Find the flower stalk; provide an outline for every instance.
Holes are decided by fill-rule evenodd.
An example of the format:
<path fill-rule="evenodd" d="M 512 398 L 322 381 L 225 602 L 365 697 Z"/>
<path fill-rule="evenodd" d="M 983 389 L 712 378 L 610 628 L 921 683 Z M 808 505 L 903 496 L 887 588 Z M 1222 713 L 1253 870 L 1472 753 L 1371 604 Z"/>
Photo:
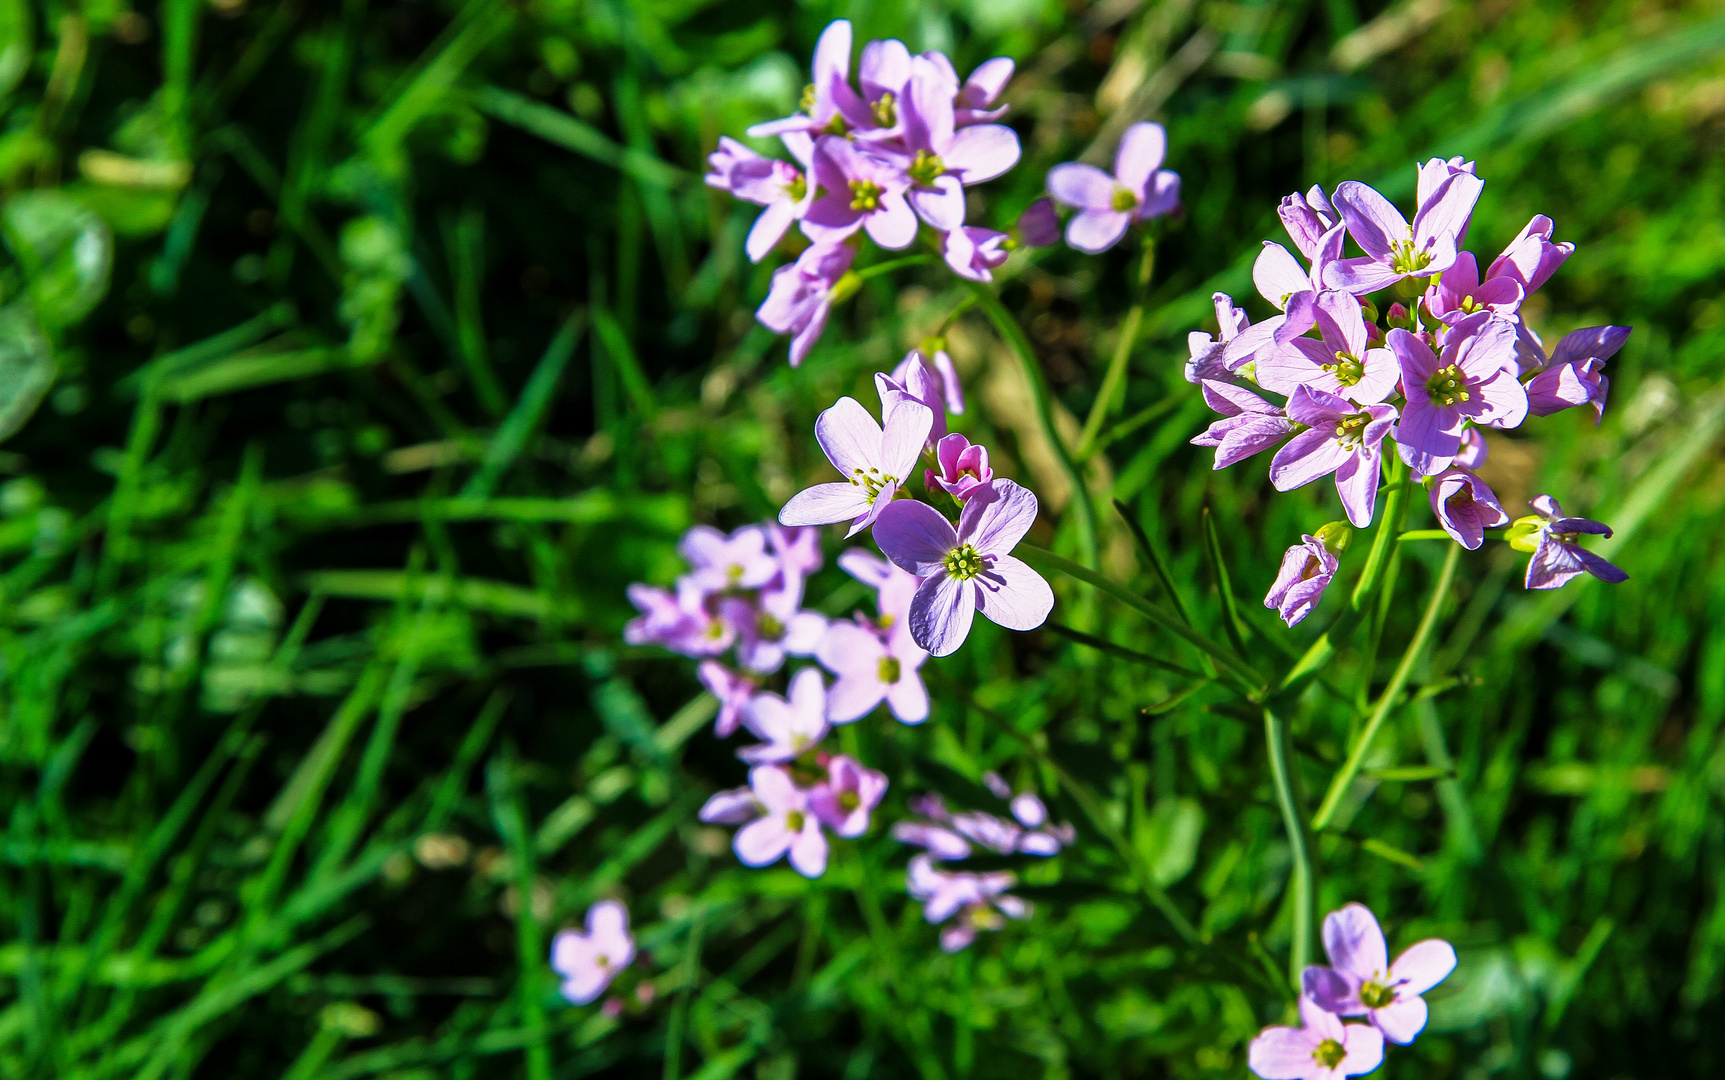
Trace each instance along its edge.
<path fill-rule="evenodd" d="M 1130 355 L 1137 339 L 1147 306 L 1147 292 L 1154 271 L 1155 238 L 1146 231 L 1142 236 L 1142 252 L 1135 285 L 1135 301 L 1125 317 L 1118 341 L 1102 384 L 1082 430 L 1075 456 L 1078 461 L 1086 461 L 1095 450 L 1095 444 L 1106 416 L 1117 408 L 1116 398 L 1124 400 L 1124 387 Z"/>

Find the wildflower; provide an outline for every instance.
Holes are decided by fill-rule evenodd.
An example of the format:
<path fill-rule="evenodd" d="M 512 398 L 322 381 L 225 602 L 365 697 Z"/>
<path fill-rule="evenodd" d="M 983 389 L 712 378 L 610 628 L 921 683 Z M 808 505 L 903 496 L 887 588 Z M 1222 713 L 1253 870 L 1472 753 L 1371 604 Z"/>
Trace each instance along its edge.
<path fill-rule="evenodd" d="M 891 836 L 900 842 L 925 848 L 932 859 L 946 861 L 961 860 L 969 857 L 971 853 L 970 843 L 955 831 L 940 825 L 926 822 L 904 821 L 893 824 Z"/>
<path fill-rule="evenodd" d="M 756 867 L 770 865 L 788 853 L 791 866 L 805 877 L 814 878 L 824 874 L 828 853 L 828 842 L 821 828 L 819 819 L 809 806 L 808 793 L 796 785 L 788 770 L 776 765 L 758 765 L 749 772 L 750 792 L 764 815 L 739 829 L 733 840 L 734 851 L 745 865 Z"/>
<path fill-rule="evenodd" d="M 895 164 L 874 155 L 843 138 L 827 136 L 817 140 L 810 173 L 819 190 L 803 216 L 801 229 L 819 245 L 841 242 L 862 229 L 882 248 L 902 249 L 915 240 L 918 218 L 905 198 L 909 180 Z"/>
<path fill-rule="evenodd" d="M 908 96 L 914 61 L 907 47 L 896 38 L 869 41 L 864 47 L 859 58 L 858 83 L 862 93 L 847 110 L 847 119 L 856 130 L 856 137 L 869 142 L 883 142 L 898 137 L 903 131 L 903 107 Z M 955 74 L 949 85 L 956 87 Z"/>
<path fill-rule="evenodd" d="M 812 63 L 813 81 L 804 90 L 799 112 L 787 118 L 756 125 L 748 129 L 749 136 L 761 137 L 792 132 L 843 134 L 851 126 L 846 115 L 855 115 L 864 108 L 849 83 L 849 70 L 853 28 L 847 20 L 835 20 L 826 27 L 817 42 Z"/>
<path fill-rule="evenodd" d="M 1527 394 L 1515 377 L 1514 326 L 1483 311 L 1464 317 L 1445 333 L 1441 356 L 1435 355 L 1420 336 L 1396 328 L 1386 338 L 1400 363 L 1405 402 L 1395 435 L 1403 460 L 1423 475 L 1432 475 L 1448 467 L 1460 447 L 1460 436 L 1465 422 L 1511 428 L 1526 418 Z"/>
<path fill-rule="evenodd" d="M 1421 202 L 1412 227 L 1386 198 L 1368 186 L 1351 180 L 1338 185 L 1333 200 L 1349 233 L 1366 253 L 1363 257 L 1342 259 L 1330 264 L 1325 272 L 1325 284 L 1357 295 L 1374 292 L 1406 279 L 1423 279 L 1448 270 L 1456 259 L 1460 239 L 1483 185 L 1473 174 L 1459 172 L 1446 177 Z"/>
<path fill-rule="evenodd" d="M 1484 310 L 1514 322 L 1525 295 L 1523 285 L 1509 276 L 1489 276 L 1481 283 L 1476 260 L 1471 252 L 1459 252 L 1453 265 L 1425 293 L 1426 308 L 1434 316 L 1451 326 L 1467 315 Z"/>
<path fill-rule="evenodd" d="M 1271 404 L 1247 388 L 1207 379 L 1200 384 L 1202 395 L 1211 408 L 1223 415 L 1223 419 L 1214 422 L 1201 434 L 1189 440 L 1194 445 L 1216 447 L 1214 469 L 1222 469 L 1272 447 L 1297 430 L 1299 425 L 1288 418 L 1284 410 Z"/>
<path fill-rule="evenodd" d="M 907 400 L 921 405 L 930 411 L 932 421 L 925 439 L 924 449 L 931 449 L 947 432 L 946 411 L 943 385 L 940 379 L 922 358 L 921 354 L 913 351 L 891 374 L 875 373 L 875 383 L 885 414 L 898 401 Z"/>
<path fill-rule="evenodd" d="M 1384 1054 L 1384 1035 L 1375 1029 L 1364 1025 L 1345 1025 L 1340 1018 L 1320 1007 L 1308 997 L 1301 997 L 1299 1007 L 1304 1028 L 1274 1026 L 1265 1028 L 1248 1046 L 1248 1068 L 1263 1080 L 1333 1080 L 1370 1073 L 1381 1065 Z"/>
<path fill-rule="evenodd" d="M 1290 547 L 1285 553 L 1278 575 L 1265 600 L 1266 607 L 1277 611 L 1288 627 L 1296 625 L 1314 610 L 1339 566 L 1337 558 L 1319 538 L 1308 534 L 1302 536 L 1301 543 Z"/>
<path fill-rule="evenodd" d="M 941 948 L 948 953 L 958 952 L 970 945 L 979 931 L 996 931 L 1004 926 L 1004 916 L 1019 919 L 1028 918 L 1032 909 L 1027 902 L 1004 892 L 1017 882 L 1015 875 L 1004 871 L 990 873 L 950 872 L 936 869 L 932 858 L 926 854 L 913 857 L 907 870 L 906 885 L 909 896 L 924 902 L 924 916 L 929 923 L 938 925 L 958 914 L 959 920 L 941 933 Z"/>
<path fill-rule="evenodd" d="M 1297 192 L 1284 198 L 1278 208 L 1278 213 L 1291 240 L 1308 260 L 1314 260 L 1325 236 L 1341 221 L 1319 185 L 1315 185 L 1303 194 Z"/>
<path fill-rule="evenodd" d="M 697 667 L 697 676 L 706 689 L 718 699 L 719 706 L 714 733 L 720 738 L 727 738 L 741 724 L 745 710 L 759 689 L 757 682 L 748 676 L 732 671 L 716 661 L 706 660 Z"/>
<path fill-rule="evenodd" d="M 1442 528 L 1459 543 L 1471 550 L 1479 548 L 1483 542 L 1485 529 L 1502 525 L 1509 520 L 1497 498 L 1486 483 L 1468 469 L 1452 466 L 1428 480 L 1428 494 L 1432 510 Z"/>
<path fill-rule="evenodd" d="M 801 610 L 802 583 L 800 578 L 791 576 L 751 597 L 727 597 L 719 602 L 719 614 L 735 631 L 738 658 L 743 667 L 756 674 L 769 674 L 782 666 L 787 656 L 810 656 L 825 634 L 828 621 L 816 612 Z"/>
<path fill-rule="evenodd" d="M 788 688 L 788 699 L 772 693 L 762 693 L 753 698 L 744 712 L 743 724 L 765 742 L 738 750 L 738 757 L 752 764 L 791 762 L 817 747 L 828 731 L 825 688 L 819 670 L 805 667 L 793 677 Z"/>
<path fill-rule="evenodd" d="M 1241 385 L 1245 381 L 1234 373 L 1250 356 L 1230 366 L 1227 352 L 1234 342 L 1252 326 L 1244 310 L 1236 306 L 1226 293 L 1213 293 L 1212 299 L 1218 324 L 1218 335 L 1214 337 L 1202 331 L 1195 331 L 1188 334 L 1189 359 L 1184 369 L 1184 376 L 1188 382 L 1198 384 L 1208 380 Z M 1270 339 L 1262 334 L 1260 345 Z"/>
<path fill-rule="evenodd" d="M 965 411 L 965 400 L 962 385 L 951 357 L 945 350 L 944 340 L 940 338 L 924 339 L 921 346 L 908 352 L 893 371 L 892 376 L 896 382 L 903 383 L 907 380 L 910 368 L 919 361 L 931 368 L 939 383 L 941 397 L 946 411 L 961 416 Z"/>
<path fill-rule="evenodd" d="M 1395 389 L 1400 373 L 1394 354 L 1384 348 L 1370 348 L 1367 328 L 1358 299 L 1343 291 L 1327 290 L 1315 296 L 1313 314 L 1321 339 L 1297 336 L 1258 355 L 1254 377 L 1266 390 L 1290 396 L 1302 385 L 1365 405 L 1383 401 Z"/>
<path fill-rule="evenodd" d="M 818 528 L 790 527 L 782 526 L 774 522 L 766 522 L 763 527 L 768 539 L 770 548 L 779 561 L 783 571 L 788 577 L 793 575 L 800 579 L 818 571 L 825 562 L 820 543 L 820 534 Z"/>
<path fill-rule="evenodd" d="M 585 934 L 568 928 L 557 934 L 552 944 L 551 965 L 562 978 L 560 990 L 565 998 L 575 1005 L 587 1004 L 600 996 L 618 974 L 632 962 L 635 954 L 635 942 L 629 931 L 628 912 L 620 902 L 609 900 L 594 904 L 587 912 Z"/>
<path fill-rule="evenodd" d="M 756 319 L 775 333 L 792 335 L 790 361 L 793 367 L 800 365 L 823 333 L 833 303 L 844 297 L 840 286 L 855 256 L 855 249 L 849 245 L 817 243 L 806 250 L 793 262 L 774 271 L 768 296 L 757 310 Z"/>
<path fill-rule="evenodd" d="M 867 831 L 872 810 L 878 805 L 888 786 L 886 775 L 865 767 L 848 755 L 835 755 L 826 762 L 827 777 L 809 792 L 809 806 L 820 822 L 841 837 L 852 838 L 861 836 Z"/>
<path fill-rule="evenodd" d="M 1048 247 L 1056 243 L 1060 236 L 1060 224 L 1057 211 L 1051 198 L 1043 197 L 1032 202 L 1022 213 L 1017 222 L 1015 233 L 1020 244 L 1031 247 Z"/>
<path fill-rule="evenodd" d="M 911 58 L 907 107 L 904 111 L 901 167 L 911 184 L 908 199 L 920 217 L 935 229 L 958 231 L 965 220 L 964 188 L 998 177 L 1017 164 L 1021 151 L 1016 133 L 1004 125 L 983 123 L 962 127 L 956 125 L 953 90 L 940 66 L 923 57 Z"/>
<path fill-rule="evenodd" d="M 1384 403 L 1358 407 L 1334 394 L 1305 385 L 1296 388 L 1286 408 L 1289 419 L 1309 427 L 1277 451 L 1270 468 L 1271 481 L 1279 491 L 1292 490 L 1334 472 L 1337 490 L 1350 521 L 1357 527 L 1369 526 L 1373 516 L 1381 467 L 1381 443 L 1396 421 L 1397 409 Z"/>
<path fill-rule="evenodd" d="M 1533 553 L 1524 580 L 1528 589 L 1555 589 L 1586 572 L 1607 583 L 1618 583 L 1628 579 L 1626 573 L 1602 557 L 1579 546 L 1579 538 L 1584 534 L 1611 536 L 1613 531 L 1602 523 L 1588 519 L 1565 516 L 1556 498 L 1541 494 L 1529 501 L 1536 514 L 1517 519 L 1509 529 L 1506 538 L 1513 549 Z"/>
<path fill-rule="evenodd" d="M 991 483 L 995 477 L 989 465 L 987 450 L 983 445 L 971 443 L 962 433 L 952 433 L 939 440 L 935 448 L 935 457 L 940 469 L 938 473 L 931 469 L 925 469 L 925 485 L 931 489 L 938 486 L 960 503 L 964 502 L 977 490 Z"/>
<path fill-rule="evenodd" d="M 818 661 L 836 676 L 826 699 L 827 719 L 833 723 L 849 723 L 864 717 L 884 701 L 897 719 L 906 724 L 922 723 L 929 714 L 929 698 L 918 672 L 928 654 L 906 634 L 881 634 L 854 623 L 836 622 L 831 625 L 815 654 Z"/>
<path fill-rule="evenodd" d="M 779 511 L 780 524 L 797 526 L 822 525 L 853 520 L 847 538 L 875 523 L 912 473 L 933 424 L 933 413 L 921 403 L 902 398 L 883 404 L 884 428 L 854 398 L 844 397 L 817 418 L 815 435 L 832 465 L 846 478 L 842 481 L 815 485 L 797 494 Z"/>
<path fill-rule="evenodd" d="M 1609 392 L 1610 380 L 1604 374 L 1604 363 L 1620 349 L 1630 334 L 1629 327 L 1601 326 L 1573 331 L 1560 340 L 1544 368 L 1526 384 L 1530 413 L 1537 416 L 1549 415 L 1566 408 L 1588 404 L 1594 407 L 1597 424 L 1602 418 Z"/>
<path fill-rule="evenodd" d="M 1363 1016 L 1391 1042 L 1404 1045 L 1412 1042 L 1427 1022 L 1427 1007 L 1421 995 L 1445 979 L 1457 963 L 1454 947 L 1440 939 L 1426 939 L 1411 946 L 1390 963 L 1385 938 L 1375 917 L 1364 905 L 1352 902 L 1325 917 L 1321 935 L 1332 966 L 1309 966 L 1303 974 L 1303 988 L 1307 997 L 1328 1013 L 1340 1016 Z"/>
<path fill-rule="evenodd" d="M 1554 230 L 1553 220 L 1544 215 L 1535 215 L 1518 235 L 1491 264 L 1487 273 L 1488 279 L 1509 278 L 1519 283 L 1527 294 L 1532 295 L 1563 263 L 1576 250 L 1573 243 L 1554 243 L 1550 240 Z"/>
<path fill-rule="evenodd" d="M 909 609 L 921 580 L 889 562 L 861 549 L 850 549 L 840 555 L 837 563 L 852 577 L 877 591 L 877 614 L 875 624 L 883 633 L 908 635 Z"/>
<path fill-rule="evenodd" d="M 767 536 L 759 526 L 745 526 L 728 535 L 710 526 L 696 525 L 687 530 L 679 542 L 678 550 L 692 567 L 688 579 L 707 593 L 738 589 L 753 589 L 764 585 L 780 572 L 780 563 L 767 551 Z"/>
<path fill-rule="evenodd" d="M 1008 234 L 985 228 L 969 226 L 958 226 L 945 233 L 942 240 L 942 255 L 952 272 L 966 279 L 984 282 L 992 281 L 992 270 L 1004 264 L 1010 253 L 1010 238 Z"/>
<path fill-rule="evenodd" d="M 638 583 L 632 584 L 627 589 L 628 600 L 643 613 L 624 627 L 624 641 L 631 645 L 658 645 L 684 655 L 697 657 L 718 655 L 730 647 L 735 638 L 735 632 L 725 620 L 714 618 L 706 608 L 704 592 L 694 582 L 682 581 L 675 593 Z"/>
<path fill-rule="evenodd" d="M 1070 824 L 1052 825 L 1048 823 L 1046 809 L 1032 793 L 1011 798 L 1010 788 L 1006 790 L 1016 822 L 980 811 L 949 812 L 941 798 L 932 793 L 913 800 L 911 808 L 933 824 L 907 823 L 902 836 L 895 826 L 894 836 L 902 841 L 927 847 L 940 859 L 968 858 L 970 842 L 1001 855 L 1024 854 L 1050 857 L 1076 841 L 1076 831 Z"/>
<path fill-rule="evenodd" d="M 935 656 L 950 655 L 965 641 L 976 611 L 1007 629 L 1030 630 L 1042 624 L 1053 605 L 1053 592 L 1041 576 L 1010 553 L 1036 519 L 1037 501 L 1033 493 L 1006 479 L 995 479 L 986 489 L 973 492 L 964 506 L 957 529 L 926 503 L 906 501 L 890 506 L 880 516 L 874 537 L 887 557 L 904 570 L 923 578 L 909 609 L 912 639 Z"/>
<path fill-rule="evenodd" d="M 816 191 L 809 180 L 814 142 L 806 132 L 783 132 L 781 140 L 802 168 L 783 161 L 764 157 L 732 139 L 721 137 L 718 150 L 707 158 L 712 169 L 705 178 L 708 185 L 728 191 L 737 198 L 764 207 L 748 234 L 744 248 L 750 260 L 758 263 L 776 247 L 792 223 L 803 217 Z"/>
<path fill-rule="evenodd" d="M 1161 167 L 1166 155 L 1166 132 L 1160 124 L 1139 121 L 1126 130 L 1117 149 L 1112 177 L 1095 166 L 1081 163 L 1058 164 L 1048 175 L 1048 193 L 1057 201 L 1080 211 L 1068 223 L 1066 237 L 1069 246 L 1093 255 L 1116 245 L 1133 221 L 1145 221 L 1171 213 L 1179 206 L 1180 177 Z"/>

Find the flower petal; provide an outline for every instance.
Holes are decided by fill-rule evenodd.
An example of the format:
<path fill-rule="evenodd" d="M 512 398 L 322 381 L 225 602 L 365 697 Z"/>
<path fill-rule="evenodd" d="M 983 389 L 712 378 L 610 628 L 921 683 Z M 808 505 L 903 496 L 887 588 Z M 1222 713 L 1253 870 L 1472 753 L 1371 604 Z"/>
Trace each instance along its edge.
<path fill-rule="evenodd" d="M 733 848 L 740 861 L 751 867 L 766 866 L 778 860 L 790 846 L 793 837 L 784 828 L 783 819 L 777 816 L 760 819 L 745 826 L 736 833 L 733 842 Z"/>
<path fill-rule="evenodd" d="M 949 521 L 931 506 L 917 501 L 903 499 L 888 506 L 879 514 L 874 531 L 875 541 L 891 561 L 902 569 L 918 577 L 944 573 L 945 558 L 958 547 L 958 535 Z"/>
<path fill-rule="evenodd" d="M 956 651 L 967 637 L 977 608 L 976 587 L 972 581 L 962 581 L 941 572 L 924 581 L 913 598 L 909 614 L 911 634 L 916 643 L 934 656 L 946 656 Z"/>
<path fill-rule="evenodd" d="M 1005 555 L 1012 551 L 1035 522 L 1039 504 L 1034 493 L 1006 478 L 998 478 L 972 492 L 961 514 L 957 535 L 960 542 L 973 544 L 978 552 L 985 555 Z"/>
<path fill-rule="evenodd" d="M 1114 170 L 1119 183 L 1142 198 L 1146 194 L 1151 178 L 1161 166 L 1166 157 L 1167 137 L 1164 128 L 1158 123 L 1141 121 L 1130 125 L 1122 136 L 1116 150 Z"/>
<path fill-rule="evenodd" d="M 1021 155 L 1019 139 L 1013 130 L 1001 124 L 982 124 L 961 128 L 953 138 L 951 146 L 942 156 L 942 161 L 949 172 L 958 174 L 966 187 L 999 177 L 1017 164 Z"/>
<path fill-rule="evenodd" d="M 1425 1026 L 1428 1019 L 1428 1007 L 1423 998 L 1416 995 L 1400 998 L 1388 1006 L 1370 1012 L 1371 1023 L 1390 1041 L 1402 1045 L 1410 1044 Z"/>
<path fill-rule="evenodd" d="M 807 878 L 813 879 L 822 876 L 826 868 L 828 856 L 828 842 L 817 821 L 811 816 L 807 821 L 803 830 L 792 839 L 789 846 L 789 860 L 794 869 Z"/>
<path fill-rule="evenodd" d="M 1379 924 L 1369 909 L 1358 903 L 1350 903 L 1326 916 L 1322 929 L 1323 942 L 1333 967 L 1362 980 L 1386 973 L 1388 967 L 1387 946 Z"/>
<path fill-rule="evenodd" d="M 1251 1072 L 1264 1080 L 1309 1080 L 1317 1075 L 1313 1054 L 1320 1040 L 1305 1030 L 1282 1026 L 1266 1027 L 1248 1046 L 1248 1066 Z"/>
<path fill-rule="evenodd" d="M 1068 245 L 1077 250 L 1090 254 L 1098 254 L 1114 246 L 1124 235 L 1131 221 L 1130 213 L 1106 209 L 1084 209 L 1077 214 L 1067 223 L 1066 238 Z"/>
<path fill-rule="evenodd" d="M 1371 259 L 1387 265 L 1392 255 L 1391 244 L 1409 239 L 1413 233 L 1406 220 L 1386 198 L 1368 185 L 1353 181 L 1347 181 L 1338 185 L 1333 196 L 1333 202 L 1349 233 Z"/>
<path fill-rule="evenodd" d="M 849 396 L 841 398 L 818 416 L 815 427 L 816 438 L 831 463 L 847 479 L 857 472 L 879 467 L 882 463 L 882 434 L 880 426 L 866 408 Z"/>
<path fill-rule="evenodd" d="M 1254 283 L 1263 298 L 1280 310 L 1286 310 L 1290 296 L 1312 289 L 1309 275 L 1299 263 L 1282 245 L 1266 240 L 1254 264 L 1252 274 Z"/>
<path fill-rule="evenodd" d="M 998 555 L 984 574 L 975 579 L 980 610 L 984 616 L 1007 629 L 1026 631 L 1042 625 L 1052 608 L 1054 601 L 1052 589 L 1044 578 L 1025 563 L 1009 555 Z"/>
<path fill-rule="evenodd" d="M 928 439 L 934 423 L 934 414 L 927 405 L 905 396 L 901 396 L 885 410 L 886 424 L 881 444 L 879 467 L 884 474 L 892 478 L 902 487 L 914 473 L 916 464 Z"/>
<path fill-rule="evenodd" d="M 847 521 L 868 513 L 870 506 L 863 489 L 852 483 L 827 483 L 813 486 L 795 495 L 780 511 L 779 523 L 789 526 L 816 526 Z"/>
<path fill-rule="evenodd" d="M 1389 971 L 1391 978 L 1398 983 L 1397 990 L 1403 994 L 1420 995 L 1442 982 L 1457 966 L 1457 957 L 1453 946 L 1445 940 L 1433 938 L 1420 941 L 1403 951 L 1395 960 Z"/>
<path fill-rule="evenodd" d="M 1112 197 L 1117 186 L 1114 179 L 1097 167 L 1080 163 L 1068 163 L 1055 166 L 1048 174 L 1046 186 L 1049 194 L 1058 202 L 1071 207 L 1082 209 L 1112 210 Z"/>
<path fill-rule="evenodd" d="M 1286 492 L 1313 482 L 1336 471 L 1353 457 L 1352 452 L 1342 447 L 1329 427 L 1304 431 L 1290 439 L 1276 454 L 1270 466 L 1270 477 L 1277 490 Z"/>
<path fill-rule="evenodd" d="M 1334 1074 L 1346 1077 L 1371 1073 L 1381 1065 L 1384 1057 L 1384 1036 L 1374 1028 L 1361 1025 L 1347 1025 L 1343 1044 L 1347 1051 L 1346 1056 L 1336 1069 Z"/>

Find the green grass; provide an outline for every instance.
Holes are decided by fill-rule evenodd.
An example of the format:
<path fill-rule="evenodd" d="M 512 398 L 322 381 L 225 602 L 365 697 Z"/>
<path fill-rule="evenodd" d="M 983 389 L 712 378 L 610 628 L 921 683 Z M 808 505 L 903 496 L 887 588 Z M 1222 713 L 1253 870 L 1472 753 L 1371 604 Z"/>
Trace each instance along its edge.
<path fill-rule="evenodd" d="M 1439 543 L 1386 545 L 1385 602 L 1275 718 L 1293 794 L 1316 807 L 1360 726 L 1382 725 L 1313 845 L 1317 913 L 1360 899 L 1384 916 L 1393 947 L 1436 933 L 1457 942 L 1463 965 L 1433 999 L 1433 1027 L 1381 1076 L 1711 1076 L 1724 1067 L 1725 949 L 1725 563 L 1720 556 L 1725 420 L 1725 9 L 1715 3 L 1382 4 L 1372 0 L 1059 4 L 1029 0 L 774 4 L 599 0 L 48 5 L 0 0 L 0 305 L 0 585 L 0 1074 L 31 1077 L 762 1077 L 1244 1076 L 1244 1040 L 1284 1015 L 1296 898 L 1264 724 L 1181 638 L 1225 641 L 1250 670 L 1285 671 L 1348 597 L 1291 633 L 1258 605 L 1284 545 L 1335 514 L 1321 490 L 1274 495 L 1256 461 L 1219 474 L 1188 440 L 1208 419 L 1179 367 L 1217 289 L 1248 297 L 1250 264 L 1287 191 L 1355 177 L 1406 199 L 1416 158 L 1468 153 L 1488 180 L 1470 245 L 1489 257 L 1538 211 L 1579 249 L 1530 310 L 1547 337 L 1597 322 L 1632 324 L 1603 426 L 1565 412 L 1504 440 L 1489 475 L 1506 502 L 1545 490 L 1618 531 L 1600 546 L 1632 579 L 1530 595 L 1501 543 L 1460 557 L 1425 648 L 1408 649 L 1446 560 Z M 694 809 L 742 777 L 687 661 L 620 645 L 626 582 L 671 580 L 684 527 L 759 521 L 824 469 L 810 429 L 816 412 L 894 362 L 970 294 L 939 266 L 873 277 L 798 371 L 752 316 L 771 271 L 742 257 L 750 214 L 698 180 L 715 139 L 791 108 L 820 27 L 844 14 L 867 36 L 951 51 L 961 71 L 1004 51 L 1020 61 L 1011 101 L 1026 161 L 986 189 L 985 222 L 1010 223 L 1055 162 L 1101 153 L 1136 109 L 1164 120 L 1188 209 L 1161 232 L 1141 329 L 1091 458 L 1069 461 L 1135 298 L 1136 253 L 1041 252 L 949 333 L 974 403 L 963 427 L 1049 509 L 1032 542 L 1130 584 L 1124 603 L 1059 581 L 1058 629 L 1013 636 L 981 623 L 960 655 L 928 665 L 936 715 L 917 729 L 875 716 L 840 736 L 894 785 L 869 837 L 839 844 L 824 878 L 744 869 Z M 1042 791 L 1081 842 L 1021 872 L 1035 917 L 947 957 L 901 886 L 905 852 L 884 830 L 925 789 L 987 808 L 986 769 Z M 563 1004 L 545 960 L 551 935 L 607 895 L 628 901 L 644 956 L 617 985 L 623 1016 Z M 862 599 L 830 563 L 809 593 L 836 614 Z M 1035 365 L 1008 349 L 1020 327 Z M 1407 527 L 1433 524 L 1415 497 Z"/>

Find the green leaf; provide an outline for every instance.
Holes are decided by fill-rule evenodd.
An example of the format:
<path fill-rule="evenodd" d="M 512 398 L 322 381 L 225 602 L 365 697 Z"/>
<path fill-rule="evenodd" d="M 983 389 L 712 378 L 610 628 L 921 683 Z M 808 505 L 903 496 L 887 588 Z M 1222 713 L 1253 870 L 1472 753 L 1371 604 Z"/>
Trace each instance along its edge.
<path fill-rule="evenodd" d="M 48 342 L 37 323 L 28 303 L 19 302 L 0 308 L 0 440 L 17 432 L 34 413 L 56 377 L 57 365 Z"/>
<path fill-rule="evenodd" d="M 28 71 L 32 55 L 33 31 L 30 6 L 25 0 L 0 0 L 0 97 L 10 94 L 18 85 Z"/>
<path fill-rule="evenodd" d="M 1157 801 L 1149 814 L 1140 820 L 1133 841 L 1148 862 L 1153 880 L 1160 886 L 1167 887 L 1182 879 L 1191 871 L 1195 863 L 1198 844 L 1205 821 L 1204 811 L 1196 801 L 1188 798 L 1164 797 Z"/>
<path fill-rule="evenodd" d="M 113 257 L 112 231 L 100 215 L 77 199 L 59 190 L 23 191 L 7 201 L 0 216 L 6 242 L 23 266 L 39 319 L 49 326 L 67 326 L 85 317 L 100 301 L 108 289 Z"/>

